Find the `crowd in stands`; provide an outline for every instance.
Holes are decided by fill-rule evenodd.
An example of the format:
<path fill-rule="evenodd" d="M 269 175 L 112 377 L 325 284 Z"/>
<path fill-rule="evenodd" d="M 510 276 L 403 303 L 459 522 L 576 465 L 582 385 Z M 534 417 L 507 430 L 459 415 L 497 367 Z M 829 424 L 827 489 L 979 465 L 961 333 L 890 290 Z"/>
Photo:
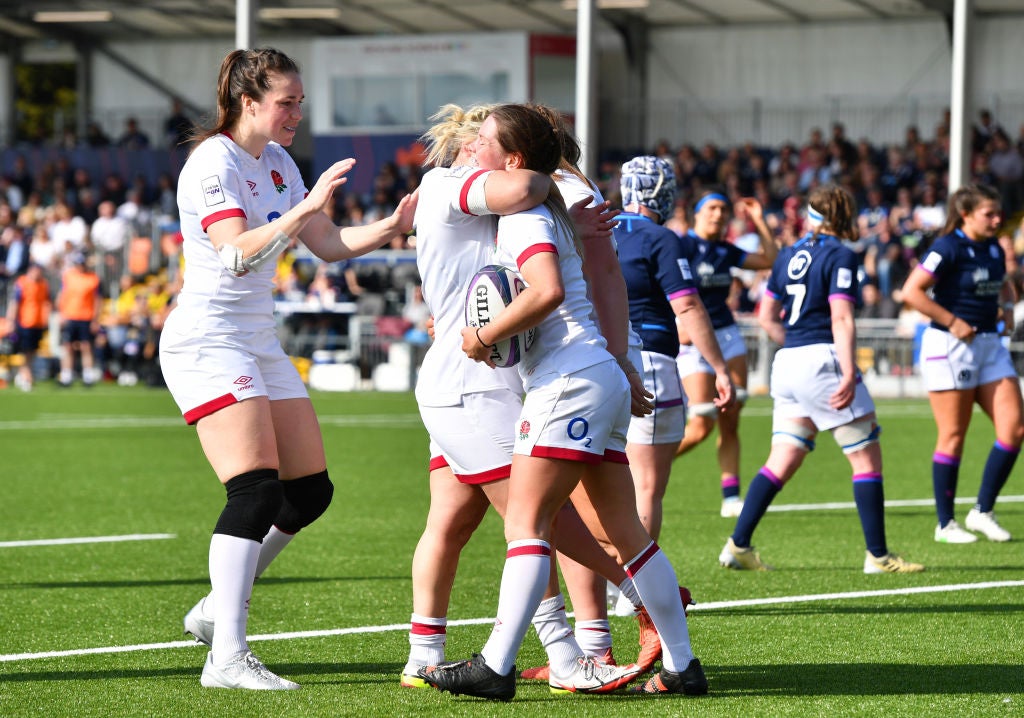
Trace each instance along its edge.
<path fill-rule="evenodd" d="M 19 155 L 10 167 L 0 168 L 0 336 L 0 363 L 13 353 L 14 318 L 9 311 L 16 279 L 32 264 L 41 267 L 56 312 L 63 274 L 80 256 L 99 279 L 101 300 L 95 342 L 98 377 L 125 383 L 161 381 L 155 353 L 159 330 L 181 280 L 180 236 L 177 231 L 175 178 L 166 172 L 151 182 L 141 175 L 129 179 L 114 173 L 96 178 L 64 156 L 33 171 Z M 861 260 L 863 295 L 860 317 L 893 319 L 902 315 L 900 289 L 906 276 L 945 222 L 949 153 L 949 113 L 945 113 L 928 139 L 914 126 L 908 127 L 903 142 L 880 146 L 867 139 L 849 139 L 841 122 L 832 124 L 829 134 L 814 128 L 804 143 L 762 148 L 751 143 L 731 147 L 658 144 L 652 151 L 674 163 L 680 192 L 675 214 L 667 224 L 680 234 L 688 229 L 688 211 L 695 196 L 712 186 L 731 198 L 754 197 L 762 204 L 767 222 L 782 245 L 792 242 L 804 232 L 806 196 L 816 186 L 834 182 L 849 190 L 858 201 L 860 237 L 853 247 Z M 413 251 L 393 251 L 391 261 L 357 261 L 325 265 L 297 246 L 279 261 L 277 300 L 327 306 L 350 301 L 362 315 L 402 317 L 418 285 Z M 971 130 L 970 180 L 990 184 L 1000 191 L 1004 204 L 1004 247 L 1015 260 L 1024 256 L 1024 131 L 1015 139 L 984 109 Z M 366 196 L 340 190 L 332 209 L 337 225 L 359 225 L 391 214 L 399 199 L 416 188 L 422 168 L 385 162 Z M 739 313 L 755 309 L 763 277 L 749 272 L 738 278 L 734 306 Z M 600 164 L 596 181 L 607 198 L 617 205 L 621 158 L 610 155 Z M 112 140 L 93 127 L 87 141 L 140 149 L 151 145 L 130 119 L 122 137 Z M 727 233 L 731 242 L 756 245 L 756 234 L 740 203 Z M 184 138 L 189 121 L 177 105 L 166 123 L 167 143 Z M 414 308 L 403 325 L 411 337 L 422 339 L 422 312 Z M 414 250 L 415 237 L 392 249 Z"/>

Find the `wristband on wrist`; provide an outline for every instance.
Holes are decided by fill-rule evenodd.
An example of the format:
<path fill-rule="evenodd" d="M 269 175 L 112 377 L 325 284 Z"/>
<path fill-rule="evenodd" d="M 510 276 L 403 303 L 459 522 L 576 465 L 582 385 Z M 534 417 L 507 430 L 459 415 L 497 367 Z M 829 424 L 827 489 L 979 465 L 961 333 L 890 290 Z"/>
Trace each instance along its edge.
<path fill-rule="evenodd" d="M 497 345 L 488 344 L 482 340 L 479 333 L 481 328 L 479 326 L 475 331 L 476 337 L 483 347 L 490 349 L 494 348 Z"/>
<path fill-rule="evenodd" d="M 952 327 L 955 323 L 957 319 L 956 315 L 953 315 L 953 316 L 950 322 L 948 324 L 946 329 L 951 330 Z"/>

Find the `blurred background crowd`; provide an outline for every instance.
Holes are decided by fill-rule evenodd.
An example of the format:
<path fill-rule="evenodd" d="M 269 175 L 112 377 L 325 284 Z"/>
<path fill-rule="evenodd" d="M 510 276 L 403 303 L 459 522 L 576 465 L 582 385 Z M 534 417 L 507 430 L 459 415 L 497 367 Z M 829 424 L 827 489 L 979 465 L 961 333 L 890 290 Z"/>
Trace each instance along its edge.
<path fill-rule="evenodd" d="M 75 166 L 70 151 L 33 168 L 18 152 L 0 174 L 0 381 L 28 389 L 32 380 L 54 378 L 66 386 L 77 375 L 87 384 L 104 381 L 161 385 L 156 348 L 160 330 L 182 279 L 181 236 L 178 230 L 174 175 L 165 171 L 152 182 L 143 174 L 127 177 L 115 171 L 96 177 L 86 168 Z M 900 293 L 902 282 L 946 221 L 949 120 L 948 112 L 928 132 L 911 125 L 901 143 L 879 146 L 867 138 L 849 139 L 841 122 L 811 131 L 801 144 L 672 147 L 667 142 L 603 157 L 596 181 L 606 197 L 618 206 L 619 166 L 633 154 L 653 153 L 674 162 L 681 195 L 668 226 L 681 235 L 689 229 L 689 208 L 703 190 L 713 188 L 731 198 L 757 198 L 779 243 L 788 244 L 803 234 L 807 193 L 820 184 L 839 183 L 858 199 L 860 236 L 851 246 L 860 258 L 863 302 L 858 311 L 861 318 L 900 320 L 896 327 L 915 323 L 903 309 Z M 302 356 L 332 345 L 347 326 L 334 320 L 340 314 L 374 318 L 375 325 L 395 338 L 422 344 L 426 317 L 414 261 L 415 237 L 357 261 L 326 265 L 297 245 L 280 257 L 276 293 L 282 309 L 282 323 L 292 336 L 304 338 L 285 347 Z M 1024 251 L 1024 124 L 1014 138 L 988 110 L 982 110 L 972 127 L 971 180 L 996 186 L 1003 198 L 1004 222 L 1000 238 L 1014 272 Z M 414 162 L 387 162 L 377 168 L 371 191 L 361 194 L 340 190 L 332 210 L 337 225 L 360 225 L 390 214 L 401 197 L 416 188 L 422 169 Z M 81 139 L 63 136 L 56 144 L 68 149 L 83 142 L 91 147 L 116 146 L 128 151 L 166 145 L 174 148 L 185 142 L 192 124 L 177 105 L 166 120 L 166 137 L 150 140 L 130 118 L 121 137 L 111 139 L 98 130 Z M 755 311 L 764 277 L 754 272 L 736 275 L 733 305 L 739 313 Z M 60 329 L 73 317 L 91 326 L 92 346 L 73 354 Z M 742 246 L 758 246 L 753 226 L 736 203 L 737 211 L 729 226 L 727 239 Z M 37 354 L 24 351 L 23 319 L 43 334 Z M 82 273 L 95 277 L 95 306 L 84 306 L 72 293 L 89 291 L 90 282 L 79 279 Z"/>

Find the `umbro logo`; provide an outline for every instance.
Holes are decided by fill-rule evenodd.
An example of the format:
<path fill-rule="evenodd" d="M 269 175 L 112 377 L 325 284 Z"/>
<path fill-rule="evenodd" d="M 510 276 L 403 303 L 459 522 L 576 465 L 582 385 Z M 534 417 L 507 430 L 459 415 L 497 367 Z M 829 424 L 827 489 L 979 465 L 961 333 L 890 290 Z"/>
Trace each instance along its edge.
<path fill-rule="evenodd" d="M 252 381 L 252 377 L 244 375 L 242 375 L 232 383 L 243 386 L 248 384 Z"/>

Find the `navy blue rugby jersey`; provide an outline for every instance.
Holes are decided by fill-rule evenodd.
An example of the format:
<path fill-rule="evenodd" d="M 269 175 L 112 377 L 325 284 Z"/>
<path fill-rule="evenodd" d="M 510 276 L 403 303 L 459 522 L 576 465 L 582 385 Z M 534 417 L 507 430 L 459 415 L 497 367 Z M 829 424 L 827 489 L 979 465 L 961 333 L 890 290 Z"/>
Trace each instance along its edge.
<path fill-rule="evenodd" d="M 996 332 L 999 318 L 999 292 L 1005 278 L 1005 254 L 995 238 L 978 241 L 972 240 L 958 229 L 953 232 L 936 239 L 922 260 L 919 266 L 935 278 L 933 297 L 937 303 L 974 327 L 979 332 Z M 945 326 L 932 322 L 931 327 L 947 330 Z"/>
<path fill-rule="evenodd" d="M 829 299 L 839 297 L 855 303 L 858 292 L 856 255 L 835 236 L 820 233 L 816 239 L 810 233 L 791 246 L 781 250 L 773 266 L 766 291 L 783 304 L 782 324 L 786 332 L 784 346 L 788 348 L 820 343 L 833 343 L 832 323 Z"/>
<path fill-rule="evenodd" d="M 628 292 L 630 320 L 633 328 L 641 337 L 644 350 L 675 357 L 679 350 L 678 332 L 670 300 L 697 292 L 690 262 L 694 249 L 691 243 L 683 242 L 670 230 L 641 215 L 624 213 L 619 215 L 614 234 L 620 263 Z"/>
<path fill-rule="evenodd" d="M 726 241 L 711 241 L 701 237 L 690 230 L 687 237 L 695 243 L 696 251 L 692 262 L 699 293 L 709 315 L 713 328 L 720 329 L 735 324 L 735 319 L 727 303 L 732 281 L 732 268 L 741 268 L 747 257 L 747 252 Z"/>

